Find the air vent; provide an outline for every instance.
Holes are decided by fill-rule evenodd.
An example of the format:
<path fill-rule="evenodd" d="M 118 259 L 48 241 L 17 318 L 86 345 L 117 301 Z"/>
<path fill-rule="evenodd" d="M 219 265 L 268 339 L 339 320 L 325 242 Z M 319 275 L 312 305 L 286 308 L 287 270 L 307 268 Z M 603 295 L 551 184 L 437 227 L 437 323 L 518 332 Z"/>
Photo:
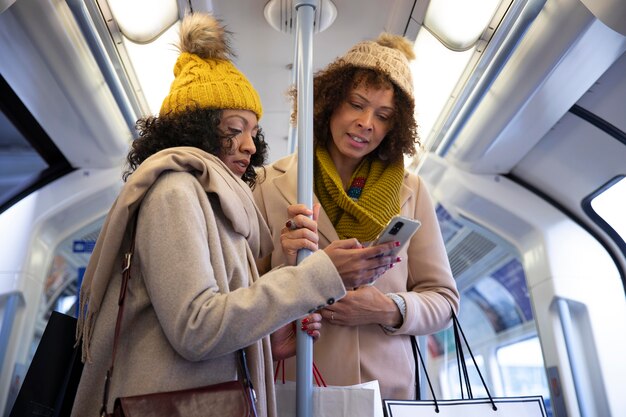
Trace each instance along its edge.
<path fill-rule="evenodd" d="M 270 0 L 266 5 L 264 9 L 264 14 L 265 18 L 272 27 L 278 31 L 290 34 L 295 32 L 296 18 L 297 13 L 295 8 L 294 3 L 305 3 L 292 0 Z M 333 2 L 329 0 L 319 0 L 315 9 L 314 28 L 315 33 L 321 32 L 329 27 L 334 21 L 337 15 L 337 10 Z"/>
<path fill-rule="evenodd" d="M 455 247 L 450 250 L 448 254 L 453 276 L 457 278 L 470 267 L 485 257 L 496 247 L 495 243 L 476 232 L 472 231 L 458 243 Z"/>

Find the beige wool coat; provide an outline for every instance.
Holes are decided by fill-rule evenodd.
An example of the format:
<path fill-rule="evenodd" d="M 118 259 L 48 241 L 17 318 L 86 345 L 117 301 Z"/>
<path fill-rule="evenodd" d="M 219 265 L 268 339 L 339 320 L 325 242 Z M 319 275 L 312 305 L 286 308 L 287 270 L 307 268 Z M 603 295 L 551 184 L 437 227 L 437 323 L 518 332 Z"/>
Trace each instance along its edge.
<path fill-rule="evenodd" d="M 324 321 L 320 339 L 314 344 L 314 361 L 328 385 L 351 385 L 378 379 L 382 397 L 388 399 L 414 399 L 414 363 L 409 335 L 427 335 L 449 326 L 451 306 L 458 311 L 459 295 L 451 271 L 432 201 L 424 184 L 416 175 L 405 173 L 400 193 L 401 215 L 421 220 L 422 225 L 410 242 L 400 254 L 402 261 L 389 270 L 375 282 L 374 286 L 384 293 L 397 293 L 405 300 L 407 309 L 405 319 L 401 327 L 392 333 L 386 331 L 380 325 L 340 326 Z M 272 232 L 275 246 L 279 244 L 280 230 L 285 225 L 287 205 L 297 203 L 297 153 L 282 159 L 265 168 L 265 175 L 253 192 L 256 201 Z M 319 247 L 323 248 L 339 238 L 330 220 L 322 208 L 318 221 Z M 295 380 L 295 359 L 285 360 L 287 379 Z M 271 256 L 271 266 L 280 265 L 284 261 L 282 251 L 274 250 Z"/>
<path fill-rule="evenodd" d="M 139 205 L 135 252 L 125 305 L 124 317 L 107 410 L 111 412 L 115 397 L 196 387 L 237 379 L 236 350 L 246 347 L 249 367 L 257 394 L 259 416 L 276 416 L 269 334 L 281 326 L 345 295 L 345 290 L 340 277 L 327 255 L 320 251 L 297 268 L 289 267 L 276 269 L 260 279 L 254 264 L 249 262 L 251 250 L 246 236 L 241 234 L 244 224 L 258 220 L 245 217 L 245 212 L 238 209 L 244 204 L 226 183 L 206 184 L 190 173 L 165 171 L 151 184 L 145 185 L 148 189 Z M 130 243 L 126 235 L 94 324 L 90 347 L 90 360 L 85 365 L 72 412 L 74 417 L 94 417 L 99 415 L 106 370 L 109 368 L 121 277 L 121 256 Z M 196 150 L 201 159 L 211 159 L 208 164 L 211 176 L 203 176 L 205 183 L 217 176 L 232 176 L 228 168 L 212 155 Z M 185 149 L 175 157 L 185 159 Z"/>

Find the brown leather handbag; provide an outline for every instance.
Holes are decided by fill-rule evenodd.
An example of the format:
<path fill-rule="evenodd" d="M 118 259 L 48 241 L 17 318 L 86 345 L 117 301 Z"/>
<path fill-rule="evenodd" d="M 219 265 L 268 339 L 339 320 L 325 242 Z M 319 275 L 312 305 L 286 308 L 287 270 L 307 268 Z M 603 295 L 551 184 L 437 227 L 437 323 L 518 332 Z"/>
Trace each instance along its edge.
<path fill-rule="evenodd" d="M 113 372 L 118 341 L 123 316 L 124 304 L 127 286 L 130 279 L 131 261 L 134 249 L 136 221 L 133 227 L 130 250 L 125 256 L 125 262 L 122 281 L 118 303 L 118 313 L 116 323 L 111 363 L 106 375 L 102 404 L 100 413 L 102 417 L 156 417 L 160 416 L 179 417 L 256 417 L 256 397 L 249 373 L 244 348 L 237 351 L 240 380 L 232 381 L 196 388 L 175 391 L 163 392 L 115 398 L 113 414 L 106 413 L 106 407 L 108 402 L 110 382 Z"/>

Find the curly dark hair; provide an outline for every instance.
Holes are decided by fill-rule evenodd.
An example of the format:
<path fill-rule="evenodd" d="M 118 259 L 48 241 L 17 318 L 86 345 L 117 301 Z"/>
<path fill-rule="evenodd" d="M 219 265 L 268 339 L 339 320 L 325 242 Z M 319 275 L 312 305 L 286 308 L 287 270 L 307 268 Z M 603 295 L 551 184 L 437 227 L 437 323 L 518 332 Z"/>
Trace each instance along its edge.
<path fill-rule="evenodd" d="M 333 113 L 346 99 L 350 91 L 363 83 L 366 87 L 381 88 L 392 87 L 394 91 L 394 111 L 391 121 L 392 128 L 387 134 L 383 142 L 384 146 L 379 146 L 376 151 L 377 156 L 384 160 L 396 160 L 404 155 L 413 156 L 416 152 L 416 146 L 420 145 L 414 113 L 414 101 L 407 94 L 391 81 L 384 72 L 371 69 L 360 68 L 345 63 L 342 59 L 338 59 L 321 71 L 316 72 L 313 80 L 314 100 L 313 120 L 315 145 L 327 145 L 332 139 L 329 121 Z M 295 89 L 289 93 L 295 98 Z"/>
<path fill-rule="evenodd" d="M 152 155 L 164 149 L 181 146 L 189 146 L 198 148 L 214 155 L 219 156 L 230 149 L 234 136 L 220 130 L 219 126 L 222 114 L 222 110 L 214 109 L 199 108 L 159 117 L 152 116 L 140 119 L 136 122 L 136 127 L 139 137 L 133 141 L 131 149 L 126 157 L 128 168 L 124 173 L 122 177 L 125 182 L 142 162 Z M 250 164 L 241 179 L 252 188 L 256 185 L 257 173 L 255 168 L 263 166 L 266 162 L 268 151 L 268 146 L 264 138 L 263 132 L 259 129 L 254 141 L 256 153 L 251 156 Z"/>

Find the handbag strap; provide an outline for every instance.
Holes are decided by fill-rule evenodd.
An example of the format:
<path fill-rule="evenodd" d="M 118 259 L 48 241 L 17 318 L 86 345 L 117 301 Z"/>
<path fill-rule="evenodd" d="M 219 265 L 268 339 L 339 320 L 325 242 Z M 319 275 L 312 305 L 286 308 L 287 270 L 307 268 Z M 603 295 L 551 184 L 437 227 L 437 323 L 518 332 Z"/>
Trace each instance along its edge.
<path fill-rule="evenodd" d="M 463 350 L 463 346 L 462 342 L 464 342 L 492 405 L 492 409 L 496 412 L 497 408 L 491 395 L 473 354 L 455 313 L 451 311 L 455 341 L 455 347 L 457 362 L 459 373 L 459 380 L 461 392 L 461 396 L 463 399 L 463 382 L 464 380 L 469 399 L 473 398 L 465 357 Z M 420 363 L 424 371 L 434 403 L 437 414 L 439 410 L 436 396 L 422 356 L 415 335 L 410 335 L 415 365 L 415 377 L 416 399 L 420 399 L 418 389 L 419 391 L 418 371 Z"/>
<path fill-rule="evenodd" d="M 113 343 L 111 363 L 106 375 L 105 380 L 102 403 L 100 411 L 101 417 L 105 417 L 109 394 L 110 382 L 113 373 L 119 337 L 124 309 L 124 304 L 128 283 L 131 277 L 131 265 L 132 257 L 134 253 L 137 222 L 137 217 L 135 216 L 132 227 L 130 248 L 128 252 L 124 254 L 124 261 L 122 273 L 122 279 L 118 301 L 118 310 L 115 328 Z"/>
<path fill-rule="evenodd" d="M 124 303 L 129 280 L 131 279 L 131 262 L 135 247 L 135 239 L 137 224 L 137 216 L 135 216 L 132 227 L 130 248 L 128 252 L 124 254 L 124 261 L 122 273 L 122 281 L 118 301 L 118 309 L 113 342 L 111 364 L 106 374 L 101 408 L 100 413 L 101 417 L 106 417 L 106 408 L 108 403 L 110 383 L 113 373 L 119 338 L 124 309 Z M 250 389 L 253 405 L 257 400 L 256 395 L 247 364 L 245 349 L 239 349 L 237 355 L 239 370 L 238 374 L 241 376 L 243 385 Z"/>

